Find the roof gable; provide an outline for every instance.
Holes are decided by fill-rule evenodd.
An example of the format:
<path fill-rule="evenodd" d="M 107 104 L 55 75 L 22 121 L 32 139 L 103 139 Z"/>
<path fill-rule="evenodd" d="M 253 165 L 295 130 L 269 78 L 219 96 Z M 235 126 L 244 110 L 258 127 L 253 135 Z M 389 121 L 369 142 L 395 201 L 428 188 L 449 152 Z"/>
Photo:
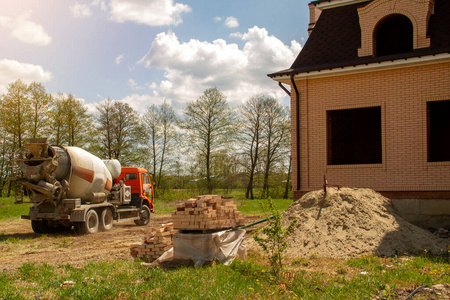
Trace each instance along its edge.
<path fill-rule="evenodd" d="M 323 9 L 304 47 L 290 68 L 273 74 L 269 74 L 270 77 L 342 67 L 360 65 L 403 58 L 417 57 L 442 53 L 450 53 L 450 0 L 377 0 L 364 2 L 346 0 L 318 0 L 310 4 L 328 3 L 332 8 Z M 434 15 L 430 9 L 426 18 L 428 23 L 422 26 L 427 26 L 427 30 L 420 33 L 423 42 L 419 43 L 417 38 L 412 52 L 377 57 L 370 53 L 360 50 L 363 41 L 368 41 L 362 38 L 362 34 L 366 34 L 370 31 L 362 32 L 358 10 L 364 10 L 370 5 L 375 8 L 377 3 L 387 3 L 395 7 L 395 2 L 423 2 L 434 3 Z M 344 1 L 352 4 L 343 5 Z M 337 3 L 342 4 L 337 6 L 331 6 Z M 373 44 L 368 46 L 372 50 Z M 415 35 L 420 31 L 416 30 Z M 423 44 L 427 39 L 428 43 Z M 384 16 L 380 16 L 379 20 Z"/>
<path fill-rule="evenodd" d="M 361 33 L 359 26 L 359 20 L 357 10 L 357 5 L 350 5 L 322 11 L 322 12 L 304 47 L 291 67 L 292 69 L 316 66 L 331 66 L 338 62 L 352 60 L 357 56 L 357 52 L 361 41 L 360 37 Z"/>

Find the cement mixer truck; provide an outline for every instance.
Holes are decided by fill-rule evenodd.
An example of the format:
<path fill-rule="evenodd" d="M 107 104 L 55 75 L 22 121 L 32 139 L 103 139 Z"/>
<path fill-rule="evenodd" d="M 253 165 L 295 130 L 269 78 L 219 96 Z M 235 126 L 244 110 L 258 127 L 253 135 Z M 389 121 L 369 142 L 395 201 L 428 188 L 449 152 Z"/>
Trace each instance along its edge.
<path fill-rule="evenodd" d="M 118 160 L 103 160 L 78 147 L 50 146 L 46 138 L 36 138 L 27 140 L 26 146 L 29 151 L 24 158 L 17 161 L 23 175 L 23 185 L 33 204 L 29 211 L 29 215 L 23 215 L 22 218 L 31 220 L 32 230 L 37 233 L 46 233 L 61 230 L 69 230 L 73 227 L 75 232 L 81 234 L 90 234 L 110 230 L 113 226 L 113 221 L 133 220 L 136 225 L 147 225 L 150 219 L 150 215 L 154 210 L 154 199 L 153 180 L 145 169 L 134 167 L 122 167 Z"/>

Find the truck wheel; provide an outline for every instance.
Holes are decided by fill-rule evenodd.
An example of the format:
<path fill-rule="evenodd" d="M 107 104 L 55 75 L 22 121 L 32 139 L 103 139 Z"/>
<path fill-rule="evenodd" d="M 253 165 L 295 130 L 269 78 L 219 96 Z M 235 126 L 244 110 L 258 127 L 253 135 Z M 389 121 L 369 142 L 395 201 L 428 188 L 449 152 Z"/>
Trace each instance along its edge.
<path fill-rule="evenodd" d="M 76 234 L 80 235 L 84 234 L 83 229 L 83 227 L 84 223 L 78 222 L 74 223 L 73 224 L 73 228 Z"/>
<path fill-rule="evenodd" d="M 99 227 L 99 220 L 97 212 L 95 210 L 91 209 L 86 214 L 86 220 L 87 221 L 83 222 L 74 223 L 74 229 L 77 234 L 93 234 L 97 232 Z"/>
<path fill-rule="evenodd" d="M 142 205 L 142 208 L 139 214 L 140 218 L 139 220 L 134 220 L 135 224 L 139 226 L 143 226 L 148 224 L 150 220 L 150 209 L 146 204 Z"/>
<path fill-rule="evenodd" d="M 107 231 L 112 229 L 113 225 L 113 214 L 110 208 L 104 208 L 106 209 L 102 210 L 101 216 L 100 225 L 99 224 L 100 231 Z"/>
<path fill-rule="evenodd" d="M 44 233 L 48 233 L 49 229 L 49 227 L 46 222 L 48 221 L 46 221 L 40 220 L 42 221 L 35 220 L 32 220 L 31 223 L 32 228 L 35 233 L 43 234 Z"/>

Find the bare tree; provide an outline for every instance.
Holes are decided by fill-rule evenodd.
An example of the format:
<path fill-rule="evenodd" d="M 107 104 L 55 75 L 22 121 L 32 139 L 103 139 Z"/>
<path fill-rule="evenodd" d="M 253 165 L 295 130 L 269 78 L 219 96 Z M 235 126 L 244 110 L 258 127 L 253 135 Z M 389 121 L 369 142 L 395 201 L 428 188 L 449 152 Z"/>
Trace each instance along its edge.
<path fill-rule="evenodd" d="M 225 95 L 216 88 L 210 88 L 205 90 L 203 94 L 196 100 L 188 103 L 184 111 L 184 120 L 181 127 L 187 130 L 192 144 L 197 150 L 203 159 L 205 167 L 204 167 L 206 178 L 206 188 L 209 193 L 213 192 L 212 171 L 212 154 L 225 144 L 230 138 L 233 123 L 235 118 L 227 103 Z"/>
<path fill-rule="evenodd" d="M 136 150 L 140 142 L 139 138 L 142 134 L 142 130 L 139 123 L 139 117 L 132 107 L 126 103 L 118 101 L 113 104 L 113 118 L 114 122 L 112 128 L 112 140 L 113 144 L 112 149 L 113 158 L 118 159 L 121 163 L 128 164 L 134 163 L 140 160 L 141 156 L 139 152 Z"/>
<path fill-rule="evenodd" d="M 265 96 L 261 95 L 257 95 L 250 98 L 240 107 L 241 125 L 241 131 L 242 149 L 245 157 L 250 163 L 248 166 L 248 183 L 246 189 L 246 199 L 254 199 L 253 189 L 255 173 L 261 150 L 262 136 L 265 109 Z"/>
<path fill-rule="evenodd" d="M 269 193 L 269 177 L 273 163 L 285 154 L 282 150 L 284 144 L 290 133 L 290 122 L 287 108 L 280 105 L 276 99 L 272 98 L 267 98 L 265 102 L 265 120 L 264 125 L 265 153 L 265 164 L 263 184 L 262 197 L 268 197 Z"/>
<path fill-rule="evenodd" d="M 114 114 L 114 110 L 113 103 L 108 97 L 108 99 L 98 104 L 96 107 L 98 113 L 97 118 L 98 123 L 97 130 L 99 134 L 98 140 L 99 152 L 105 157 L 109 159 L 113 159 L 113 134 Z"/>
<path fill-rule="evenodd" d="M 103 157 L 111 159 L 116 159 L 120 161 L 122 165 L 135 164 L 139 164 L 139 166 L 143 166 L 142 160 L 143 156 L 142 152 L 139 147 L 144 139 L 143 133 L 141 128 L 139 115 L 126 103 L 119 101 L 113 101 L 108 99 L 97 105 L 96 123 L 97 140 L 91 145 L 92 151 Z"/>
<path fill-rule="evenodd" d="M 145 126 L 149 141 L 150 147 L 149 146 L 151 160 L 150 163 L 152 167 L 151 173 L 156 174 L 157 164 L 157 159 L 159 155 L 157 146 L 159 142 L 160 138 L 158 119 L 158 106 L 154 104 L 147 108 L 147 109 L 143 116 L 143 122 Z"/>
<path fill-rule="evenodd" d="M 175 125 L 177 120 L 175 113 L 171 106 L 165 101 L 159 108 L 159 117 L 162 134 L 162 144 L 160 164 L 159 168 L 157 186 L 159 187 L 161 184 L 161 180 L 163 173 L 163 167 L 165 162 L 166 154 L 168 150 L 168 146 L 174 139 L 176 135 Z"/>
<path fill-rule="evenodd" d="M 176 128 L 177 118 L 174 111 L 168 102 L 164 101 L 160 106 L 153 105 L 148 108 L 143 117 L 151 145 L 151 152 L 153 173 L 157 175 L 157 187 L 161 187 L 161 180 L 162 180 L 167 157 L 171 148 L 168 146 L 172 144 L 176 137 Z"/>

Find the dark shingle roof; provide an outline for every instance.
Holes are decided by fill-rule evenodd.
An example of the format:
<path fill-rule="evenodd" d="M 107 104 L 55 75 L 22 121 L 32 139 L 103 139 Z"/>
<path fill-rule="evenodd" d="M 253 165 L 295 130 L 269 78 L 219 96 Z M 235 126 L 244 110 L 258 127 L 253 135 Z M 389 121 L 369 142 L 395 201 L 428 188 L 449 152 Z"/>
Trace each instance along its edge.
<path fill-rule="evenodd" d="M 435 13 L 430 17 L 428 30 L 428 34 L 431 38 L 431 45 L 427 48 L 416 49 L 412 52 L 378 57 L 368 56 L 362 57 L 358 57 L 358 49 L 361 45 L 361 33 L 357 8 L 366 5 L 371 2 L 366 2 L 333 8 L 323 10 L 312 32 L 300 53 L 290 68 L 279 72 L 267 75 L 273 77 L 280 75 L 294 74 L 306 72 L 379 62 L 403 58 L 408 58 L 441 53 L 450 52 L 450 0 L 435 0 Z M 311 2 L 316 4 L 321 2 L 325 2 L 330 0 L 319 0 Z"/>

